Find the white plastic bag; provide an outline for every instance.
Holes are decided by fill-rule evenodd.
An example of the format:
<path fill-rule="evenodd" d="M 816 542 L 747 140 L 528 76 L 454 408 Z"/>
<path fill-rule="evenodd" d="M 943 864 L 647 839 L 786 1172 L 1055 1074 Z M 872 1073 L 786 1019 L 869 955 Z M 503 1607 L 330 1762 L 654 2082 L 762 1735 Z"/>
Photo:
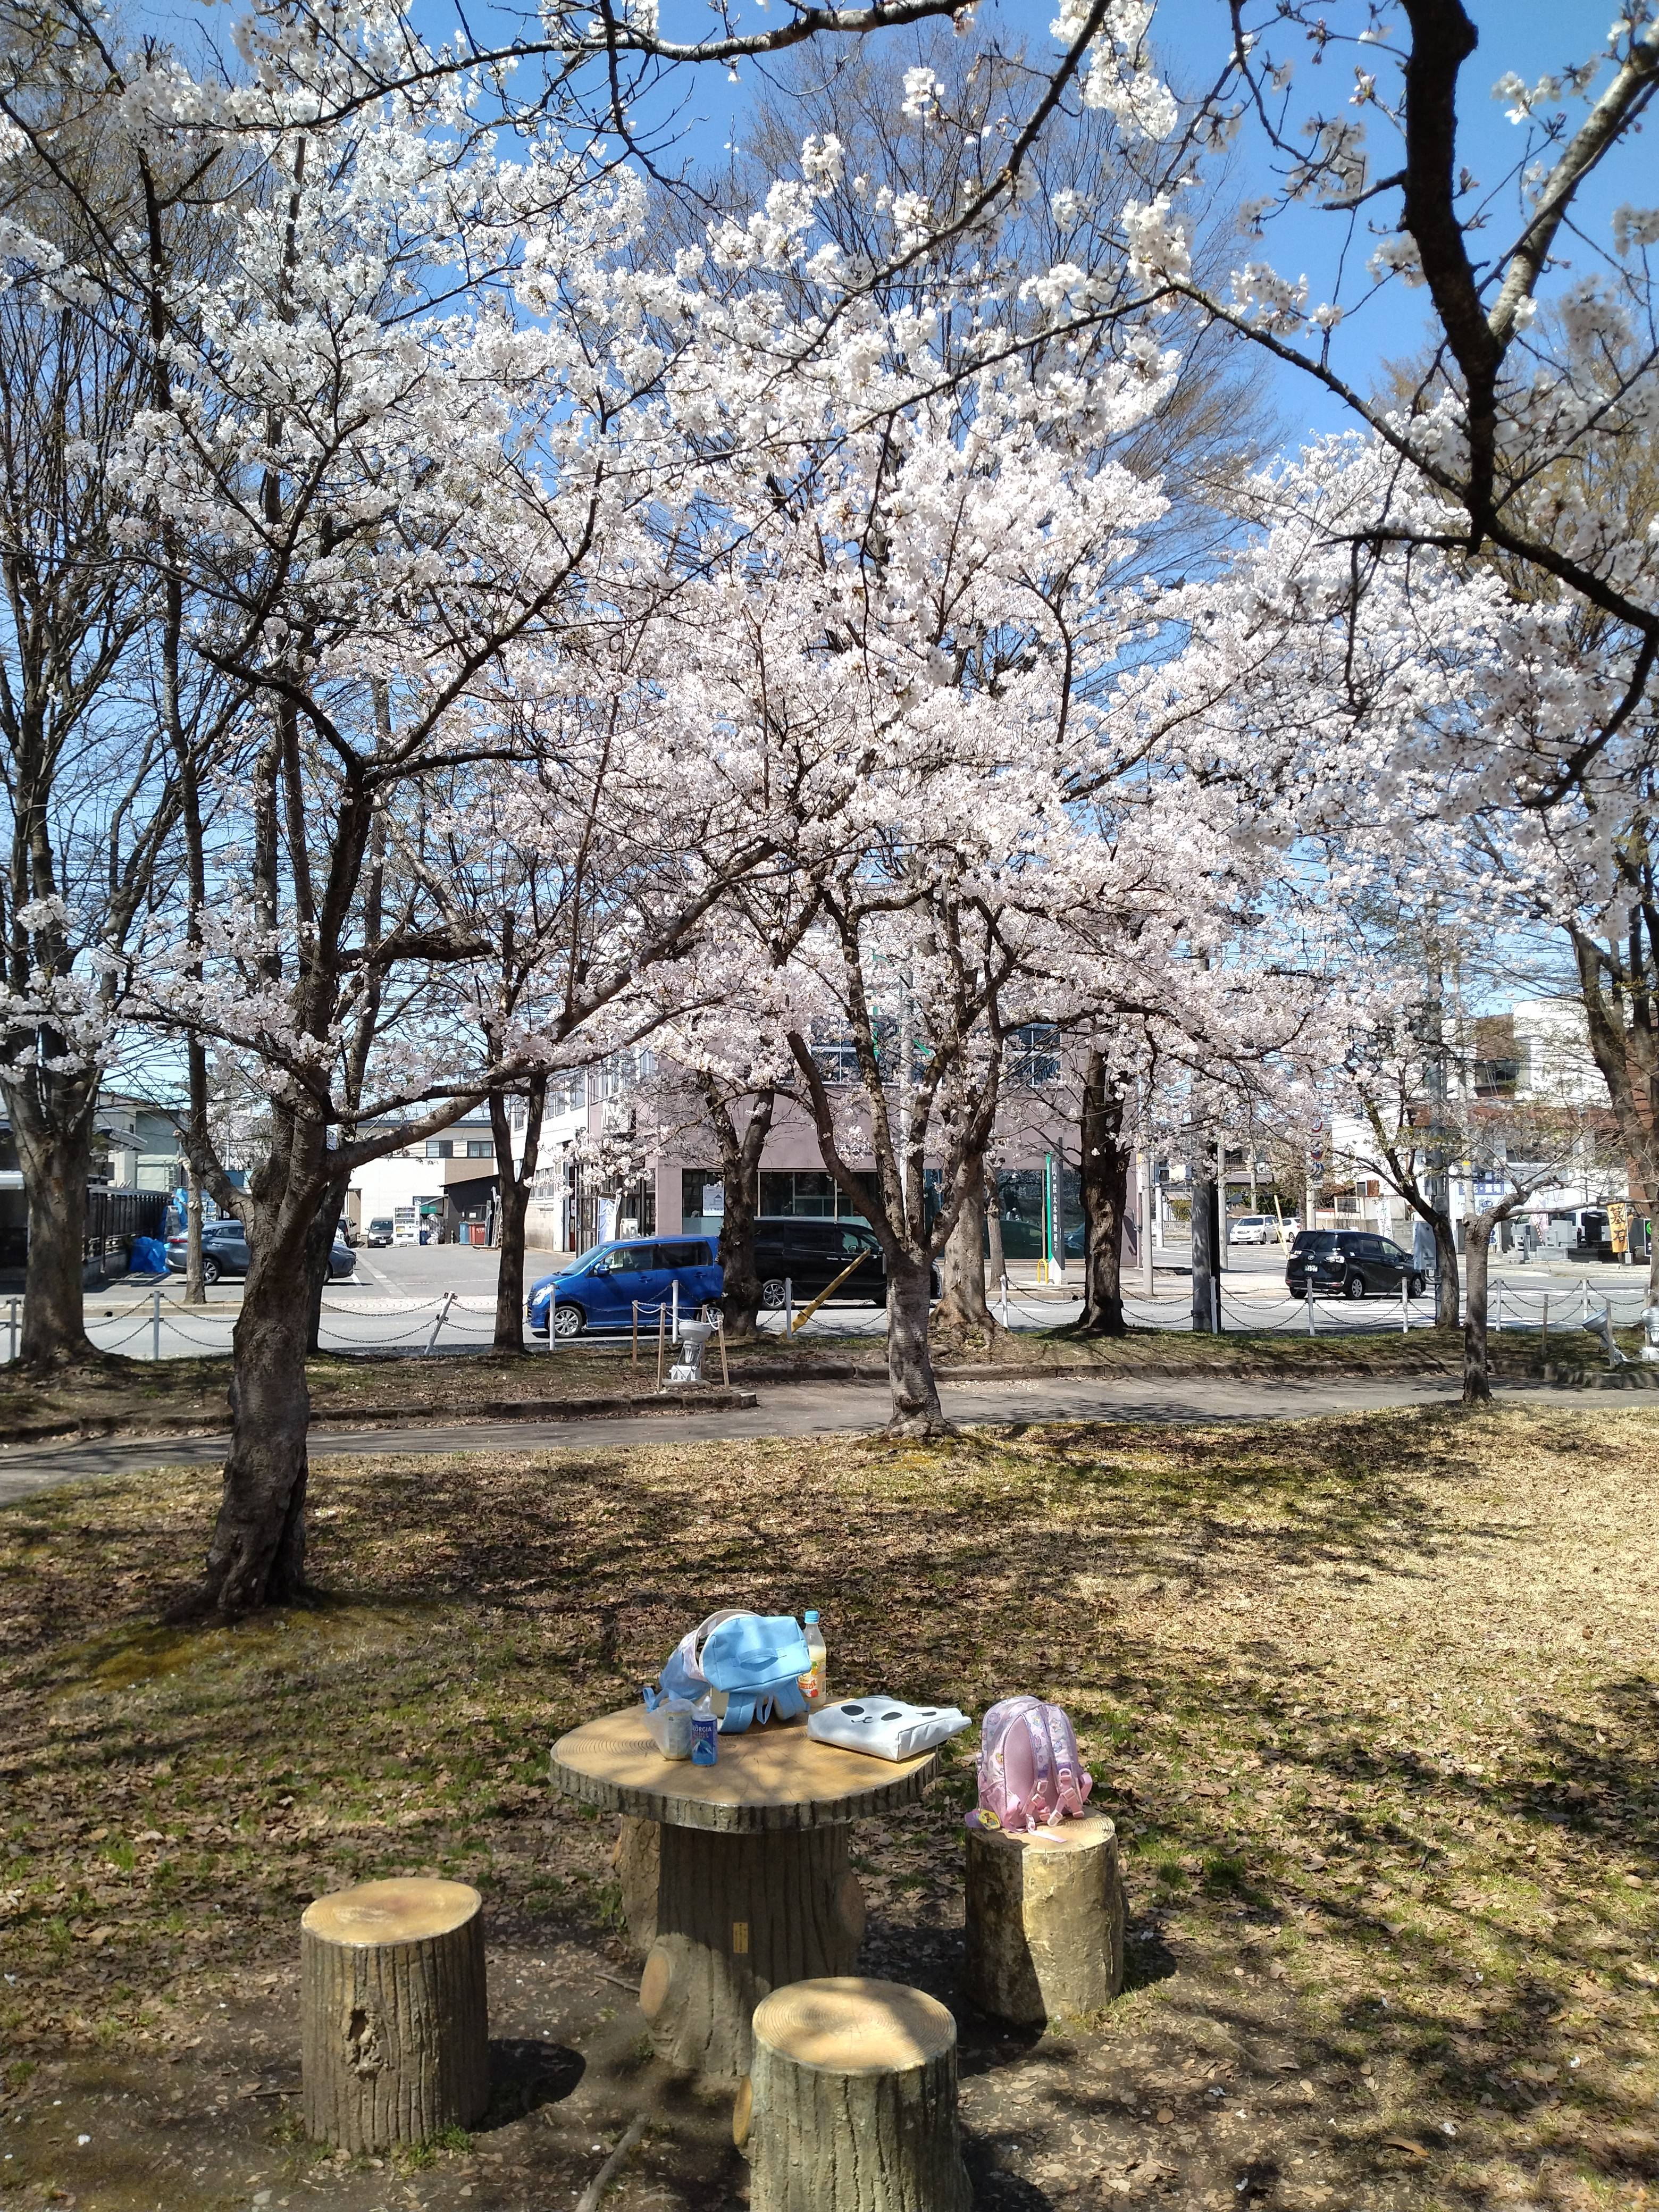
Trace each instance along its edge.
<path fill-rule="evenodd" d="M 933 1747 L 971 1725 L 968 1716 L 955 1708 L 919 1707 L 880 1694 L 873 1697 L 842 1701 L 811 1713 L 807 1731 L 812 1739 L 892 1761 L 906 1759 Z"/>

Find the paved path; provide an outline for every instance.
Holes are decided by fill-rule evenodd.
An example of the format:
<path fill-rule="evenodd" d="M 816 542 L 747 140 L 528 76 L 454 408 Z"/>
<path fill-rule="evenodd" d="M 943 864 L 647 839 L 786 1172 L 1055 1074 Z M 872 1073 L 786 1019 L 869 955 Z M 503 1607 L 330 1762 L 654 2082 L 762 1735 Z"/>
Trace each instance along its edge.
<path fill-rule="evenodd" d="M 887 1419 L 889 1401 L 884 1386 L 837 1383 L 767 1387 L 757 1407 L 689 1416 L 649 1416 L 609 1419 L 501 1421 L 358 1431 L 313 1428 L 308 1446 L 312 1457 L 576 1449 L 878 1430 Z M 942 1401 L 951 1418 L 966 1424 L 1043 1420 L 1211 1422 L 1293 1418 L 1455 1401 L 1460 1389 L 1455 1377 L 1431 1377 L 1407 1382 L 1296 1384 L 1149 1378 L 1105 1380 L 1042 1377 L 1015 1382 L 943 1387 Z M 212 1463 L 222 1460 L 228 1438 L 216 1435 L 179 1438 L 120 1438 L 0 1450 L 0 1506 L 57 1484 L 154 1467 Z M 1540 1389 L 1499 1387 L 1503 1398 L 1560 1398 Z"/>

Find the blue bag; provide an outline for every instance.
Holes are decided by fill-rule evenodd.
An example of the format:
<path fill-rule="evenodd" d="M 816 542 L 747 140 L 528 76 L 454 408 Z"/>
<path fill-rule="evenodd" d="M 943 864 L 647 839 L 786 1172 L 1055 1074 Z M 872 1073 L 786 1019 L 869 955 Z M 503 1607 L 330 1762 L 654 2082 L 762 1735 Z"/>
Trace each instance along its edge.
<path fill-rule="evenodd" d="M 802 1632 L 793 1616 L 765 1616 L 730 1608 L 713 1614 L 684 1638 L 660 1673 L 659 1690 L 645 1693 L 648 1707 L 661 1696 L 677 1696 L 695 1701 L 708 1691 L 726 1697 L 726 1708 L 720 1723 L 721 1733 L 738 1734 L 772 1717 L 796 1718 L 807 1711 L 799 1678 L 810 1671 L 813 1661 Z"/>

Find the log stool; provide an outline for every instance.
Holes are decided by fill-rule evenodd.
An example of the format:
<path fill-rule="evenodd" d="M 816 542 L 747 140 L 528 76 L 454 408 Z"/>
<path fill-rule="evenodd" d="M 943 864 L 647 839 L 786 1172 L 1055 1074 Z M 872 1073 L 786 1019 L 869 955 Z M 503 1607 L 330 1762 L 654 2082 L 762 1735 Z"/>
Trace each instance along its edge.
<path fill-rule="evenodd" d="M 1125 1909 L 1114 1822 L 1104 1814 L 1091 1814 L 1030 1832 L 970 1828 L 967 1831 L 965 1988 L 972 2002 L 984 2013 L 1018 2024 L 1040 2023 L 1060 2014 L 1101 2011 L 1121 1990 Z"/>
<path fill-rule="evenodd" d="M 836 1978 L 805 1981 L 776 1990 L 757 2007 L 753 2018 L 751 2074 L 739 2087 L 733 2118 L 733 2138 L 751 2160 L 750 2212 L 967 2212 L 972 2198 L 958 2142 L 956 2024 L 945 2007 L 920 1990 L 871 1978 Z"/>
<path fill-rule="evenodd" d="M 469 2127 L 483 2114 L 489 2094 L 486 1980 L 481 1899 L 471 1886 L 443 1880 L 413 1878 L 374 1882 L 315 1899 L 301 1921 L 301 1972 L 303 2116 L 308 2135 L 352 2152 L 372 2153 L 433 2141 L 447 2126 Z"/>

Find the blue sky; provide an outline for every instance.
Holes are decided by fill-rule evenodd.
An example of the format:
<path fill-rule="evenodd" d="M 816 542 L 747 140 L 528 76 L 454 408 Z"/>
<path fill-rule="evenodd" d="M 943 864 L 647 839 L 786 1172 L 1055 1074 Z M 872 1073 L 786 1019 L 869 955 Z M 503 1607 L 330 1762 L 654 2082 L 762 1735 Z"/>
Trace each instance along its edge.
<path fill-rule="evenodd" d="M 1507 101 L 1492 97 L 1493 83 L 1512 70 L 1530 84 L 1597 52 L 1614 11 L 1613 0 L 1475 0 L 1471 10 L 1480 40 L 1460 80 L 1459 112 L 1463 159 L 1483 188 L 1497 188 L 1522 158 L 1525 134 L 1506 119 Z M 1160 62 L 1181 89 L 1190 94 L 1218 76 L 1231 38 L 1226 0 L 1159 0 L 1152 32 Z M 1370 386 L 1388 361 L 1412 355 L 1425 339 L 1424 294 L 1394 284 L 1371 307 L 1343 329 L 1333 365 L 1361 389 Z M 1312 210 L 1300 208 L 1274 221 L 1259 251 L 1285 274 L 1308 276 L 1314 297 L 1329 297 L 1346 223 Z M 1651 133 L 1626 141 L 1588 180 L 1578 204 L 1590 240 L 1606 240 L 1612 210 L 1623 201 L 1650 204 L 1659 195 Z M 717 158 L 727 141 L 740 141 L 754 74 L 745 64 L 741 82 L 733 86 L 721 70 L 705 70 L 684 103 L 687 145 L 702 158 Z M 1340 400 L 1292 369 L 1277 371 L 1274 394 L 1287 441 L 1346 427 L 1351 420 Z M 1316 106 L 1329 112 L 1346 106 L 1355 51 L 1335 48 L 1320 68 L 1299 62 L 1291 112 L 1297 121 Z M 981 21 L 1019 32 L 1034 52 L 1049 47 L 1053 0 L 981 0 Z M 1259 147 L 1242 141 L 1234 176 L 1241 198 L 1265 192 L 1272 184 Z M 697 0 L 670 0 L 663 13 L 664 28 L 688 34 L 702 13 Z M 1513 234 L 1518 203 L 1512 181 L 1496 203 L 1488 237 Z M 1559 254 L 1571 265 L 1554 280 L 1569 283 L 1594 259 L 1588 246 L 1564 239 Z M 1374 125 L 1370 142 L 1385 173 L 1395 166 L 1392 133 Z M 740 28 L 777 19 L 781 0 L 763 10 L 748 0 L 740 8 Z M 1361 10 L 1338 3 L 1329 11 L 1334 21 L 1363 21 Z M 1367 259 L 1372 246 L 1364 234 L 1350 270 Z M 1586 112 L 1582 102 L 1566 104 L 1570 130 Z M 1398 210 L 1392 195 L 1381 206 Z"/>

